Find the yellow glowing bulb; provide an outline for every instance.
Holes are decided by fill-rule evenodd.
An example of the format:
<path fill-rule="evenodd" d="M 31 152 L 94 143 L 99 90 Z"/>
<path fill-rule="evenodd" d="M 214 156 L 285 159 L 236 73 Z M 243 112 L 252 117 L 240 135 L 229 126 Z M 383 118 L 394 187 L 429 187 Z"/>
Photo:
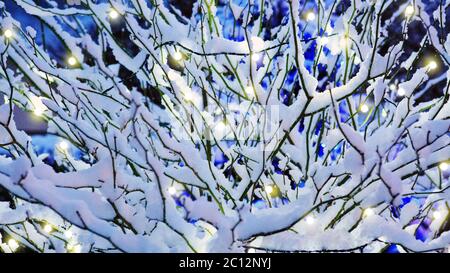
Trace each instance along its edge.
<path fill-rule="evenodd" d="M 7 243 L 8 243 L 8 245 L 12 251 L 15 251 L 19 246 L 19 245 L 16 240 L 12 239 L 9 239 Z"/>
<path fill-rule="evenodd" d="M 273 187 L 269 185 L 265 187 L 265 192 L 266 190 L 267 194 L 271 194 L 273 191 Z"/>
<path fill-rule="evenodd" d="M 391 84 L 389 87 L 390 90 L 392 91 L 396 91 L 397 88 L 395 84 Z"/>
<path fill-rule="evenodd" d="M 31 102 L 34 108 L 33 111 L 34 115 L 38 116 L 42 116 L 42 115 L 47 108 L 43 103 L 42 104 L 41 98 L 35 96 L 31 98 Z"/>
<path fill-rule="evenodd" d="M 382 117 L 387 117 L 387 112 L 384 108 L 382 111 Z"/>
<path fill-rule="evenodd" d="M 253 96 L 254 94 L 254 88 L 251 86 L 247 86 L 245 89 L 245 94 L 246 92 L 247 96 Z"/>
<path fill-rule="evenodd" d="M 65 141 L 61 141 L 58 145 L 58 146 L 61 150 L 65 151 L 69 148 L 69 144 Z"/>
<path fill-rule="evenodd" d="M 308 225 L 312 225 L 315 221 L 314 217 L 310 215 L 311 216 L 307 216 L 305 220 Z"/>
<path fill-rule="evenodd" d="M 410 5 L 406 7 L 405 12 L 406 17 L 410 17 L 414 14 L 415 10 L 414 6 L 412 5 Z"/>
<path fill-rule="evenodd" d="M 53 229 L 51 225 L 47 224 L 46 224 L 43 229 L 46 233 L 48 233 L 52 232 Z"/>
<path fill-rule="evenodd" d="M 443 162 L 439 164 L 439 168 L 441 171 L 445 171 L 447 170 L 449 166 L 447 162 Z"/>
<path fill-rule="evenodd" d="M 183 59 L 183 55 L 178 51 L 176 51 L 172 56 L 175 61 L 181 61 Z"/>
<path fill-rule="evenodd" d="M 435 61 L 431 61 L 428 65 L 428 67 L 431 71 L 432 70 L 436 69 L 438 65 L 437 64 Z"/>
<path fill-rule="evenodd" d="M 9 39 L 10 38 L 13 36 L 13 31 L 10 29 L 6 29 L 4 32 L 4 36 Z"/>
<path fill-rule="evenodd" d="M 434 211 L 433 214 L 433 218 L 437 220 L 438 219 L 442 218 L 443 215 L 442 214 L 440 211 Z"/>
<path fill-rule="evenodd" d="M 68 239 L 72 238 L 73 234 L 70 230 L 66 230 L 64 233 L 64 236 Z"/>
<path fill-rule="evenodd" d="M 369 110 L 369 106 L 366 104 L 362 104 L 360 107 L 360 111 L 363 113 L 367 113 Z"/>
<path fill-rule="evenodd" d="M 80 253 L 82 248 L 81 249 L 81 245 L 77 244 L 69 244 L 67 247 L 68 250 L 73 253 Z"/>
<path fill-rule="evenodd" d="M 168 188 L 168 191 L 170 195 L 175 195 L 177 192 L 176 188 L 172 186 Z"/>
<path fill-rule="evenodd" d="M 112 19 L 117 19 L 119 17 L 119 13 L 114 9 L 111 9 L 109 13 L 109 17 Z"/>
<path fill-rule="evenodd" d="M 367 218 L 368 217 L 369 217 L 375 214 L 374 210 L 370 208 L 366 208 L 363 212 L 363 217 Z"/>
<path fill-rule="evenodd" d="M 316 17 L 314 13 L 312 12 L 308 12 L 306 16 L 307 21 L 313 21 L 315 18 Z"/>
<path fill-rule="evenodd" d="M 405 90 L 403 88 L 399 88 L 397 92 L 398 96 L 404 96 L 405 94 Z"/>
<path fill-rule="evenodd" d="M 71 66 L 73 66 L 77 64 L 77 61 L 75 57 L 72 56 L 68 58 L 68 64 Z"/>

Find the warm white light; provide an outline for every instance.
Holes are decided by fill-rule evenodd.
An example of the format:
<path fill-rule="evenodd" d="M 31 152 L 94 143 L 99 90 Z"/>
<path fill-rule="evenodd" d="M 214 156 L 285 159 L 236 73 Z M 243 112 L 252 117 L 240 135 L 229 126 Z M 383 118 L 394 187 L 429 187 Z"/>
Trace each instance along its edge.
<path fill-rule="evenodd" d="M 51 225 L 47 224 L 43 227 L 45 228 L 43 228 L 46 233 L 50 233 L 53 229 Z"/>
<path fill-rule="evenodd" d="M 168 188 L 168 191 L 170 195 L 175 195 L 177 192 L 176 188 L 173 186 L 172 186 Z"/>
<path fill-rule="evenodd" d="M 10 29 L 6 29 L 4 32 L 4 36 L 9 39 L 10 38 L 13 36 L 13 31 Z"/>
<path fill-rule="evenodd" d="M 433 218 L 437 220 L 441 218 L 442 218 L 443 215 L 442 214 L 440 211 L 434 211 L 433 214 Z"/>
<path fill-rule="evenodd" d="M 176 51 L 172 56 L 175 61 L 181 61 L 183 59 L 183 55 L 178 51 Z"/>
<path fill-rule="evenodd" d="M 254 88 L 251 86 L 247 86 L 245 89 L 245 94 L 246 92 L 247 96 L 251 96 L 250 97 L 254 95 Z"/>
<path fill-rule="evenodd" d="M 66 230 L 64 233 L 64 236 L 68 239 L 72 238 L 73 234 L 70 230 Z"/>
<path fill-rule="evenodd" d="M 399 88 L 397 92 L 398 96 L 404 96 L 405 94 L 405 90 L 403 88 Z"/>
<path fill-rule="evenodd" d="M 75 57 L 72 56 L 68 58 L 68 64 L 71 66 L 73 66 L 77 64 L 77 61 Z"/>
<path fill-rule="evenodd" d="M 253 61 L 256 62 L 257 62 L 261 59 L 261 55 L 256 53 L 253 53 L 252 58 Z"/>
<path fill-rule="evenodd" d="M 375 214 L 374 210 L 370 208 L 366 208 L 363 212 L 363 217 L 367 218 L 368 217 L 369 217 Z"/>
<path fill-rule="evenodd" d="M 314 217 L 310 215 L 308 216 L 307 216 L 305 220 L 308 225 L 312 225 L 315 221 Z"/>
<path fill-rule="evenodd" d="M 7 243 L 8 243 L 8 245 L 12 251 L 15 251 L 19 246 L 19 245 L 16 240 L 12 239 L 9 239 Z"/>
<path fill-rule="evenodd" d="M 111 9 L 109 13 L 109 17 L 112 19 L 117 19 L 119 17 L 119 13 L 114 9 Z"/>
<path fill-rule="evenodd" d="M 271 194 L 273 191 L 273 187 L 269 185 L 265 187 L 265 192 L 266 190 L 267 194 Z"/>
<path fill-rule="evenodd" d="M 414 14 L 415 10 L 413 5 L 409 5 L 405 10 L 405 13 L 406 17 L 410 17 Z"/>
<path fill-rule="evenodd" d="M 387 117 L 387 112 L 384 108 L 382 111 L 382 117 Z"/>
<path fill-rule="evenodd" d="M 435 61 L 431 61 L 428 65 L 428 67 L 431 71 L 432 70 L 436 69 L 438 65 L 437 64 Z"/>
<path fill-rule="evenodd" d="M 248 248 L 247 253 L 256 253 L 256 250 L 253 248 Z"/>
<path fill-rule="evenodd" d="M 391 84 L 389 87 L 390 90 L 392 91 L 396 91 L 397 88 L 395 84 Z"/>
<path fill-rule="evenodd" d="M 443 162 L 439 164 L 439 168 L 441 171 L 445 171 L 447 170 L 449 166 L 447 162 Z"/>
<path fill-rule="evenodd" d="M 65 151 L 69 148 L 69 144 L 65 141 L 61 141 L 58 145 L 58 146 L 61 150 Z"/>
<path fill-rule="evenodd" d="M 188 90 L 189 91 L 186 91 L 183 93 L 184 97 L 185 100 L 189 102 L 192 102 L 194 99 L 194 93 L 192 91 Z"/>
<path fill-rule="evenodd" d="M 307 21 L 313 21 L 315 18 L 316 17 L 314 13 L 312 12 L 308 12 L 306 16 Z"/>
<path fill-rule="evenodd" d="M 5 95 L 4 98 L 4 104 L 9 104 L 10 101 L 8 96 Z"/>
<path fill-rule="evenodd" d="M 34 108 L 33 111 L 34 115 L 38 116 L 42 116 L 42 115 L 47 108 L 42 102 L 40 98 L 36 96 L 35 96 L 31 98 L 31 102 Z"/>
<path fill-rule="evenodd" d="M 318 40 L 318 44 L 322 46 L 326 45 L 327 44 L 329 40 L 328 41 L 328 37 L 324 36 L 323 37 L 319 37 Z"/>
<path fill-rule="evenodd" d="M 73 253 L 80 253 L 81 251 L 81 245 L 77 244 L 69 244 L 67 247 L 68 250 Z"/>
<path fill-rule="evenodd" d="M 360 111 L 363 113 L 367 113 L 369 110 L 369 106 L 366 104 L 362 104 L 360 107 Z"/>
<path fill-rule="evenodd" d="M 219 121 L 215 127 L 216 132 L 219 133 L 223 133 L 226 129 L 226 125 L 224 121 L 220 121 L 220 123 Z"/>

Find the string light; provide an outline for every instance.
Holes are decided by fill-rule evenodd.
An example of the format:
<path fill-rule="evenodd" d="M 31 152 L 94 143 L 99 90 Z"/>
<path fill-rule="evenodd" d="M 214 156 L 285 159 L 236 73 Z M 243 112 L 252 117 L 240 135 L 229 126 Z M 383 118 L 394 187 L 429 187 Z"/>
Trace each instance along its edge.
<path fill-rule="evenodd" d="M 362 104 L 360 107 L 360 111 L 363 113 L 367 113 L 369 110 L 369 106 L 366 104 Z"/>
<path fill-rule="evenodd" d="M 189 91 L 186 91 L 183 93 L 184 97 L 185 100 L 189 102 L 192 102 L 194 99 L 194 93 L 192 91 L 188 90 Z"/>
<path fill-rule="evenodd" d="M 442 218 L 443 214 L 439 211 L 434 211 L 433 214 L 433 218 L 437 220 Z"/>
<path fill-rule="evenodd" d="M 310 215 L 308 216 L 307 216 L 305 220 L 308 225 L 312 225 L 315 221 L 314 217 Z"/>
<path fill-rule="evenodd" d="M 403 88 L 399 88 L 397 92 L 398 96 L 404 96 L 405 94 L 405 90 Z"/>
<path fill-rule="evenodd" d="M 58 145 L 58 146 L 61 150 L 65 151 L 69 148 L 69 144 L 65 141 L 61 141 Z"/>
<path fill-rule="evenodd" d="M 33 111 L 34 115 L 38 116 L 42 116 L 42 115 L 47 108 L 42 102 L 40 98 L 36 96 L 35 96 L 31 98 L 31 102 L 34 108 Z"/>
<path fill-rule="evenodd" d="M 12 239 L 9 239 L 7 243 L 11 250 L 14 251 L 19 247 L 19 245 L 16 240 L 15 240 L 11 238 Z"/>
<path fill-rule="evenodd" d="M 349 40 L 348 36 L 344 36 L 340 39 L 339 43 L 341 48 L 348 48 L 350 43 Z"/>
<path fill-rule="evenodd" d="M 428 65 L 428 67 L 431 71 L 432 70 L 436 69 L 438 65 L 437 64 L 435 61 L 430 61 Z"/>
<path fill-rule="evenodd" d="M 366 218 L 371 216 L 375 214 L 374 210 L 370 208 L 365 208 L 367 209 L 364 209 L 363 213 L 363 217 Z"/>
<path fill-rule="evenodd" d="M 254 88 L 251 86 L 247 86 L 245 89 L 245 94 L 246 92 L 247 96 L 251 96 L 250 97 L 254 95 Z"/>
<path fill-rule="evenodd" d="M 414 15 L 415 10 L 413 5 L 410 5 L 406 7 L 405 12 L 406 17 L 408 17 L 408 18 Z"/>
<path fill-rule="evenodd" d="M 111 9 L 109 13 L 109 17 L 112 19 L 117 19 L 119 17 L 119 13 L 114 9 Z"/>
<path fill-rule="evenodd" d="M 51 233 L 53 229 L 51 225 L 47 224 L 46 224 L 43 229 L 45 231 L 43 232 L 50 233 Z"/>
<path fill-rule="evenodd" d="M 75 57 L 72 56 L 68 58 L 68 64 L 71 66 L 73 66 L 77 64 L 77 61 Z"/>
<path fill-rule="evenodd" d="M 80 253 L 81 251 L 81 245 L 77 244 L 74 244 L 72 243 L 68 245 L 67 248 L 70 252 L 75 253 Z"/>
<path fill-rule="evenodd" d="M 274 191 L 273 186 L 269 185 L 265 187 L 265 189 L 266 193 L 270 195 L 273 191 L 273 189 Z"/>
<path fill-rule="evenodd" d="M 439 164 L 439 168 L 441 171 L 445 171 L 447 170 L 449 166 L 447 162 L 443 162 Z"/>
<path fill-rule="evenodd" d="M 396 91 L 397 88 L 395 84 L 390 84 L 389 89 L 392 91 Z"/>
<path fill-rule="evenodd" d="M 175 61 L 181 61 L 183 59 L 183 55 L 178 51 L 176 51 L 172 56 Z"/>
<path fill-rule="evenodd" d="M 257 62 L 261 59 L 261 55 L 256 53 L 253 53 L 251 58 L 253 58 L 251 59 L 255 62 Z"/>
<path fill-rule="evenodd" d="M 382 117 L 387 117 L 387 112 L 384 108 L 382 111 Z"/>
<path fill-rule="evenodd" d="M 4 36 L 9 39 L 10 38 L 13 36 L 13 31 L 10 29 L 6 29 L 4 32 Z"/>
<path fill-rule="evenodd" d="M 313 21 L 315 18 L 316 17 L 314 13 L 311 11 L 312 12 L 308 12 L 306 16 L 307 21 Z"/>
<path fill-rule="evenodd" d="M 68 239 L 72 238 L 73 234 L 70 230 L 66 230 L 64 233 L 64 236 Z"/>
<path fill-rule="evenodd" d="M 175 195 L 177 192 L 176 188 L 173 186 L 172 186 L 168 188 L 168 193 L 171 195 Z"/>

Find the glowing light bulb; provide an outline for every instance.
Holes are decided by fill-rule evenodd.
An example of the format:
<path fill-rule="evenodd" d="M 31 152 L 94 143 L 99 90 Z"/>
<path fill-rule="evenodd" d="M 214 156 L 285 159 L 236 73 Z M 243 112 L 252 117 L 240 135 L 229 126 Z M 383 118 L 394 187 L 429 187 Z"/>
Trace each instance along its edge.
<path fill-rule="evenodd" d="M 72 56 L 68 58 L 68 64 L 71 66 L 73 66 L 77 64 L 77 61 L 75 57 Z"/>
<path fill-rule="evenodd" d="M 44 231 L 44 232 L 48 233 L 52 232 L 53 229 L 51 225 L 47 224 L 46 224 L 43 229 Z"/>
<path fill-rule="evenodd" d="M 10 29 L 6 29 L 4 32 L 4 36 L 9 39 L 10 38 L 13 36 L 13 31 Z"/>
<path fill-rule="evenodd" d="M 176 51 L 172 56 L 175 61 L 181 61 L 183 59 L 183 55 L 178 51 Z"/>
<path fill-rule="evenodd" d="M 326 45 L 327 44 L 329 40 L 328 37 L 324 36 L 323 37 L 319 37 L 318 40 L 318 44 L 322 46 Z"/>
<path fill-rule="evenodd" d="M 194 99 L 194 93 L 192 91 L 188 90 L 189 91 L 186 91 L 183 93 L 184 97 L 185 100 L 189 102 L 192 102 Z"/>
<path fill-rule="evenodd" d="M 274 190 L 272 186 L 270 185 L 269 185 L 265 187 L 265 190 L 267 194 L 271 194 L 273 191 Z"/>
<path fill-rule="evenodd" d="M 410 16 L 414 15 L 415 9 L 413 5 L 410 5 L 406 7 L 405 12 L 406 17 L 412 17 Z"/>
<path fill-rule="evenodd" d="M 73 253 L 80 253 L 82 248 L 81 249 L 81 245 L 77 244 L 72 244 L 74 243 L 70 244 L 67 247 L 68 250 Z"/>
<path fill-rule="evenodd" d="M 252 57 L 253 62 L 257 62 L 261 59 L 261 55 L 256 53 L 254 53 L 253 52 Z"/>
<path fill-rule="evenodd" d="M 34 108 L 33 111 L 34 115 L 38 116 L 42 116 L 42 115 L 46 109 L 47 111 L 47 107 L 42 103 L 41 98 L 35 96 L 31 98 L 31 102 Z"/>
<path fill-rule="evenodd" d="M 227 127 L 224 121 L 220 121 L 220 123 L 219 121 L 215 127 L 215 131 L 220 134 L 222 134 L 224 131 L 225 133 L 225 131 Z"/>
<path fill-rule="evenodd" d="M 428 67 L 431 71 L 432 70 L 436 69 L 438 65 L 437 64 L 435 61 L 431 61 L 428 65 Z"/>
<path fill-rule="evenodd" d="M 247 86 L 245 89 L 245 94 L 246 92 L 247 96 L 252 97 L 254 94 L 254 88 L 251 86 Z"/>
<path fill-rule="evenodd" d="M 4 104 L 9 104 L 10 101 L 8 96 L 5 95 L 4 98 Z"/>
<path fill-rule="evenodd" d="M 306 16 L 307 21 L 313 21 L 315 18 L 316 17 L 314 13 L 311 11 L 312 12 L 308 12 Z"/>
<path fill-rule="evenodd" d="M 173 186 L 172 186 L 168 188 L 168 191 L 170 195 L 175 195 L 177 192 L 176 188 Z"/>
<path fill-rule="evenodd" d="M 312 225 L 315 221 L 314 217 L 310 215 L 308 216 L 307 216 L 305 220 L 308 225 Z"/>
<path fill-rule="evenodd" d="M 433 218 L 437 220 L 442 218 L 443 214 L 439 211 L 434 211 L 433 214 Z"/>
<path fill-rule="evenodd" d="M 369 110 L 369 106 L 366 104 L 362 104 L 360 107 L 360 111 L 363 113 L 367 113 Z"/>
<path fill-rule="evenodd" d="M 441 171 L 445 171 L 447 170 L 449 166 L 447 162 L 443 162 L 439 164 L 439 168 Z"/>
<path fill-rule="evenodd" d="M 72 238 L 73 234 L 70 230 L 66 230 L 64 233 L 64 236 L 68 239 Z"/>
<path fill-rule="evenodd" d="M 395 84 L 391 84 L 389 87 L 390 90 L 392 91 L 396 91 L 397 88 Z"/>
<path fill-rule="evenodd" d="M 403 88 L 399 88 L 397 92 L 398 96 L 404 96 L 405 94 L 405 90 Z"/>
<path fill-rule="evenodd" d="M 375 214 L 374 210 L 370 208 L 365 208 L 367 209 L 364 209 L 363 213 L 363 217 L 366 218 L 371 216 Z"/>
<path fill-rule="evenodd" d="M 382 117 L 387 117 L 387 112 L 384 108 L 382 111 Z"/>
<path fill-rule="evenodd" d="M 16 240 L 12 239 L 9 239 L 7 243 L 11 250 L 14 251 L 19 247 L 19 245 Z"/>
<path fill-rule="evenodd" d="M 65 151 L 69 148 L 69 144 L 65 141 L 61 141 L 58 145 L 58 146 L 61 150 Z"/>
<path fill-rule="evenodd" d="M 109 13 L 109 17 L 112 19 L 117 19 L 119 17 L 119 13 L 114 9 L 111 9 Z"/>

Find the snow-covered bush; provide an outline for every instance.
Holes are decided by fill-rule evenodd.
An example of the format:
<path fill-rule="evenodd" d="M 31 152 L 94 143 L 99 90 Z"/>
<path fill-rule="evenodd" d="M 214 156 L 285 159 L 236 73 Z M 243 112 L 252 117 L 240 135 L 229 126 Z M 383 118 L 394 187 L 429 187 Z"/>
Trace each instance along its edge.
<path fill-rule="evenodd" d="M 0 206 L 1 252 L 28 250 L 42 252 L 268 252 L 347 251 L 369 252 L 392 251 L 447 251 L 450 241 L 449 201 L 450 125 L 449 82 L 450 42 L 448 17 L 450 1 L 397 1 L 392 0 L 312 1 L 213 1 L 113 0 L 47 1 L 13 0 L 26 14 L 33 15 L 36 24 L 26 25 L 4 3 L 0 3 L 0 92 L 5 101 L 0 106 L 0 146 L 5 155 L 0 157 Z M 48 124 L 48 133 L 64 139 L 57 144 L 54 161 L 36 151 L 31 136 L 18 128 L 14 108 L 26 111 Z"/>

